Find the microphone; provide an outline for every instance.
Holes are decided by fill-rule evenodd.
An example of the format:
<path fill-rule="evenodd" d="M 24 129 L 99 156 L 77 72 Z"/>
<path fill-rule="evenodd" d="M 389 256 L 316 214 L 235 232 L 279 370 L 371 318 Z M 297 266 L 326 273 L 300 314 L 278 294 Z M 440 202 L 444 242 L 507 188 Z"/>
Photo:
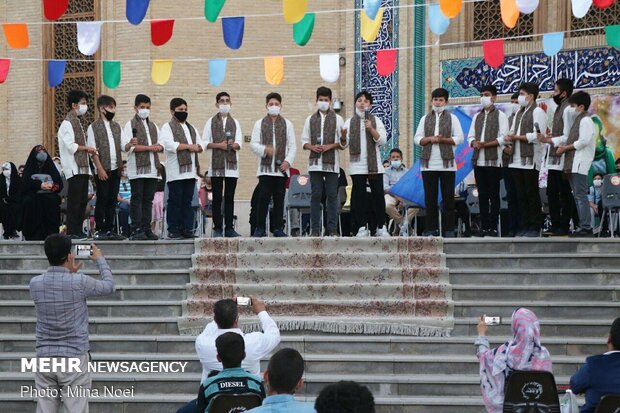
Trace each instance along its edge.
<path fill-rule="evenodd" d="M 132 134 L 133 138 L 136 138 L 137 136 L 137 130 L 136 128 L 132 128 Z"/>
<path fill-rule="evenodd" d="M 370 111 L 367 107 L 364 111 L 364 119 L 367 120 L 369 119 L 370 115 Z"/>
<path fill-rule="evenodd" d="M 541 134 L 541 131 L 538 123 L 536 121 L 534 124 L 535 129 L 538 134 Z"/>
<path fill-rule="evenodd" d="M 132 135 L 133 139 L 137 139 L 137 130 L 136 128 L 132 128 Z M 135 145 L 132 145 L 129 150 L 128 155 L 134 154 L 133 153 L 135 149 Z"/>
<path fill-rule="evenodd" d="M 276 159 L 275 164 L 279 171 L 280 166 L 282 165 L 282 161 Z M 283 177 L 288 178 L 288 176 L 286 172 L 284 171 L 280 171 L 283 176 Z"/>
<path fill-rule="evenodd" d="M 227 150 L 229 153 L 232 149 L 232 140 L 231 136 L 232 136 L 230 131 L 227 131 L 225 134 L 227 145 Z"/>

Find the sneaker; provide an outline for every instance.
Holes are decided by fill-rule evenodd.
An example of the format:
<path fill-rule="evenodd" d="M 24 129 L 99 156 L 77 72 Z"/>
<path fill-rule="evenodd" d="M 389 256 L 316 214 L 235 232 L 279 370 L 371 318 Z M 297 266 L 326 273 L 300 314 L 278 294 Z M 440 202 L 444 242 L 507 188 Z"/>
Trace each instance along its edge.
<path fill-rule="evenodd" d="M 484 237 L 486 232 L 485 230 L 475 230 L 477 231 L 473 231 L 471 235 L 474 237 Z"/>
<path fill-rule="evenodd" d="M 224 236 L 223 232 L 222 230 L 218 230 L 214 229 L 213 231 L 212 238 L 223 238 Z"/>
<path fill-rule="evenodd" d="M 178 233 L 169 232 L 167 238 L 169 240 L 180 240 L 184 238 L 182 234 Z"/>
<path fill-rule="evenodd" d="M 439 230 L 434 230 L 430 231 L 424 231 L 422 235 L 422 236 L 427 237 L 438 237 L 439 235 Z"/>
<path fill-rule="evenodd" d="M 408 229 L 406 225 L 407 224 L 401 224 L 400 227 L 398 236 L 403 237 L 409 236 L 408 235 Z"/>
<path fill-rule="evenodd" d="M 288 237 L 288 236 L 284 231 L 280 229 L 275 229 L 273 233 L 274 237 Z"/>
<path fill-rule="evenodd" d="M 224 236 L 228 238 L 240 237 L 242 236 L 233 229 L 226 229 L 224 235 Z"/>
<path fill-rule="evenodd" d="M 260 228 L 256 228 L 253 234 L 252 233 L 252 237 L 257 238 L 267 237 L 266 236 L 266 231 Z"/>
<path fill-rule="evenodd" d="M 298 229 L 292 229 L 291 234 L 292 237 L 299 237 L 300 235 L 300 230 Z"/>
<path fill-rule="evenodd" d="M 456 238 L 456 234 L 455 231 L 451 230 L 446 230 L 448 231 L 444 231 L 442 236 L 444 237 L 442 238 Z"/>
<path fill-rule="evenodd" d="M 311 237 L 320 237 L 320 231 L 318 230 L 312 230 L 310 234 Z"/>
<path fill-rule="evenodd" d="M 368 237 L 370 234 L 367 228 L 365 227 L 360 227 L 357 232 L 356 237 Z"/>
<path fill-rule="evenodd" d="M 196 238 L 196 236 L 193 231 L 189 230 L 185 230 L 184 232 L 183 230 L 182 237 L 185 239 L 192 239 Z"/>
<path fill-rule="evenodd" d="M 540 232 L 535 230 L 529 230 L 524 233 L 523 237 L 532 238 L 537 238 L 540 236 Z"/>
<path fill-rule="evenodd" d="M 498 237 L 498 231 L 494 229 L 490 229 L 492 230 L 486 230 L 484 234 L 485 237 Z"/>
<path fill-rule="evenodd" d="M 145 232 L 141 230 L 137 230 L 130 236 L 130 240 L 137 241 L 144 241 L 149 239 L 146 233 Z"/>
<path fill-rule="evenodd" d="M 146 236 L 148 240 L 154 240 L 152 241 L 159 240 L 159 236 L 153 233 L 151 229 L 147 229 L 143 231 Z"/>
<path fill-rule="evenodd" d="M 380 237 L 389 237 L 391 236 L 387 229 L 387 228 L 385 225 L 381 228 L 377 229 L 376 234 L 375 236 Z"/>
<path fill-rule="evenodd" d="M 86 241 L 90 238 L 87 235 L 82 233 L 83 234 L 71 234 L 67 236 L 73 241 Z"/>
<path fill-rule="evenodd" d="M 117 234 L 111 231 L 110 230 L 107 234 L 109 240 L 121 241 L 126 239 L 128 238 L 120 234 Z"/>
<path fill-rule="evenodd" d="M 590 230 L 582 229 L 584 228 L 579 228 L 579 229 L 573 232 L 570 236 L 570 237 L 575 238 L 588 238 L 593 237 L 593 233 L 591 229 Z"/>

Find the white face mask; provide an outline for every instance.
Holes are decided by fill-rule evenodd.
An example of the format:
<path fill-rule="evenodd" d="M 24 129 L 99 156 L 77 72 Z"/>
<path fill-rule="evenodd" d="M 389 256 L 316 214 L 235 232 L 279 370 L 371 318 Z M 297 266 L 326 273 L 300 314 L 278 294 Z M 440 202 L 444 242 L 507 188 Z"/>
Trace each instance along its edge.
<path fill-rule="evenodd" d="M 600 179 L 596 179 L 592 181 L 594 182 L 593 183 L 594 187 L 601 187 L 602 185 L 602 180 Z"/>
<path fill-rule="evenodd" d="M 78 110 L 78 115 L 81 116 L 82 116 L 87 113 L 88 109 L 88 105 L 82 104 L 80 104 Z"/>
<path fill-rule="evenodd" d="M 529 104 L 528 103 L 526 96 L 522 95 L 519 95 L 518 99 L 518 103 L 521 107 L 525 107 Z"/>
<path fill-rule="evenodd" d="M 359 117 L 364 118 L 365 116 L 365 110 L 360 110 L 360 109 L 356 107 L 356 113 Z"/>
<path fill-rule="evenodd" d="M 443 106 L 439 106 L 433 105 L 432 108 L 435 113 L 440 114 L 444 111 L 445 107 Z"/>
<path fill-rule="evenodd" d="M 280 109 L 282 109 L 278 106 L 274 105 L 273 106 L 269 106 L 267 109 L 269 115 L 274 116 L 276 116 L 280 114 Z"/>
<path fill-rule="evenodd" d="M 329 110 L 330 104 L 329 102 L 321 101 L 317 102 L 317 104 L 318 110 L 325 112 Z"/>
<path fill-rule="evenodd" d="M 142 119 L 147 119 L 150 115 L 150 110 L 148 109 L 139 109 L 138 112 L 138 116 Z"/>
<path fill-rule="evenodd" d="M 6 178 L 10 178 L 11 176 L 11 170 L 3 170 L 3 174 Z"/>
<path fill-rule="evenodd" d="M 219 106 L 219 111 L 220 113 L 225 115 L 229 113 L 231 108 L 231 105 L 221 104 Z"/>
<path fill-rule="evenodd" d="M 517 113 L 520 109 L 520 105 L 517 103 L 511 103 L 512 113 Z"/>
<path fill-rule="evenodd" d="M 482 96 L 480 99 L 480 101 L 484 108 L 486 108 L 490 107 L 493 103 L 491 99 L 491 97 L 486 96 Z"/>

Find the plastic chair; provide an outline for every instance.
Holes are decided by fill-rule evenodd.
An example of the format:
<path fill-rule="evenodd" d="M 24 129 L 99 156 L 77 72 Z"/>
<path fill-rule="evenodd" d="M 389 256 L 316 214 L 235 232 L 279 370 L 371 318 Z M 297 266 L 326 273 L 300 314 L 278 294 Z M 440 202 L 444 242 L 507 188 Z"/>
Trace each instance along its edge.
<path fill-rule="evenodd" d="M 288 235 L 291 236 L 291 210 L 299 210 L 299 225 L 300 231 L 302 226 L 302 211 L 309 212 L 311 207 L 311 192 L 310 177 L 307 175 L 295 175 L 291 177 L 290 184 L 288 191 L 286 208 L 288 228 Z M 321 206 L 321 222 L 322 220 L 323 210 L 322 205 Z M 322 222 L 320 226 L 322 229 Z"/>
<path fill-rule="evenodd" d="M 610 232 L 612 239 L 614 236 L 614 231 L 620 223 L 620 174 L 611 174 L 604 177 L 601 192 L 601 200 L 604 211 L 601 215 L 601 222 L 600 226 L 602 229 L 606 218 L 610 219 L 608 223 Z"/>
<path fill-rule="evenodd" d="M 510 375 L 506 389 L 503 407 L 503 413 L 560 413 L 560 409 L 559 398 L 556 383 L 552 373 L 544 371 L 520 371 L 516 370 Z"/>
<path fill-rule="evenodd" d="M 218 413 L 241 412 L 249 410 L 259 406 L 262 404 L 262 399 L 258 394 L 245 393 L 243 394 L 220 394 L 213 397 L 209 411 L 209 413 Z"/>
<path fill-rule="evenodd" d="M 594 413 L 620 413 L 620 394 L 610 394 L 608 395 L 604 395 L 600 400 Z"/>

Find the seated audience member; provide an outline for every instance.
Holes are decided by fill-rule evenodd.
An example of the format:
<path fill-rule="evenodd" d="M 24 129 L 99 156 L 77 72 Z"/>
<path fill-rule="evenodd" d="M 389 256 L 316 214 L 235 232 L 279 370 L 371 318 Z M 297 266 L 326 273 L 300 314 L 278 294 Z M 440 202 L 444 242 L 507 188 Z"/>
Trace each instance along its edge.
<path fill-rule="evenodd" d="M 506 343 L 495 349 L 490 348 L 488 339 L 486 338 L 487 328 L 482 315 L 478 324 L 478 337 L 475 342 L 477 356 L 480 362 L 481 389 L 484 403 L 488 413 L 502 413 L 506 382 L 513 370 L 552 371 L 552 364 L 548 350 L 540 344 L 540 326 L 536 315 L 531 311 L 525 308 L 519 308 L 512 314 L 512 327 L 513 337 Z"/>
<path fill-rule="evenodd" d="M 352 381 L 340 381 L 340 382 L 329 385 L 322 389 L 315 402 L 316 413 L 375 413 L 374 397 L 368 388 Z"/>
<path fill-rule="evenodd" d="M 294 394 L 300 390 L 304 384 L 303 376 L 304 370 L 304 361 L 300 353 L 296 350 L 289 348 L 283 348 L 274 354 L 271 358 L 263 377 L 268 391 L 268 397 L 264 399 L 262 406 L 257 407 L 248 411 L 254 413 L 314 413 L 314 409 L 312 404 L 307 402 L 300 402 L 294 399 Z"/>
<path fill-rule="evenodd" d="M 596 218 L 600 219 L 603 213 L 601 193 L 602 189 L 603 178 L 603 174 L 599 173 L 595 173 L 593 176 L 593 185 L 589 187 L 588 198 L 589 205 L 593 212 Z"/>
<path fill-rule="evenodd" d="M 460 219 L 464 226 L 464 232 L 462 233 L 462 237 L 469 237 L 472 235 L 470 217 L 470 211 L 467 202 L 468 193 L 467 189 L 467 185 L 465 181 L 463 181 L 455 188 L 455 208 L 457 217 Z"/>
<path fill-rule="evenodd" d="M 247 372 L 241 368 L 242 361 L 245 357 L 245 344 L 242 336 L 232 332 L 228 332 L 221 335 L 216 339 L 217 359 L 222 363 L 223 369 L 217 374 L 204 380 L 201 385 L 198 395 L 197 406 L 197 412 L 201 413 L 205 413 L 209 411 L 213 398 L 218 395 L 227 394 L 258 394 L 263 400 L 265 397 L 265 392 L 262 381 L 260 378 Z"/>
<path fill-rule="evenodd" d="M 581 408 L 580 413 L 594 413 L 601 397 L 607 394 L 616 394 L 620 393 L 620 316 L 613 321 L 607 341 L 608 352 L 600 355 L 592 356 L 588 357 L 585 364 L 570 378 L 570 387 L 574 394 L 585 393 L 586 399 L 585 405 Z"/>
<path fill-rule="evenodd" d="M 16 166 L 11 162 L 5 162 L 2 166 L 2 172 L 3 176 L 0 176 L 0 219 L 3 229 L 3 237 L 5 240 L 18 238 L 17 232 L 20 228 L 21 220 L 21 179 L 18 174 Z"/>
<path fill-rule="evenodd" d="M 405 225 L 409 225 L 413 219 L 417 210 L 412 209 L 408 209 L 407 214 L 407 224 L 401 225 L 402 221 L 402 217 L 398 208 L 404 206 L 404 201 L 400 198 L 389 193 L 392 188 L 409 170 L 402 164 L 402 151 L 396 147 L 390 151 L 390 164 L 385 168 L 385 172 L 383 176 L 383 182 L 386 214 L 395 222 L 393 235 L 403 235 L 406 229 Z"/>

